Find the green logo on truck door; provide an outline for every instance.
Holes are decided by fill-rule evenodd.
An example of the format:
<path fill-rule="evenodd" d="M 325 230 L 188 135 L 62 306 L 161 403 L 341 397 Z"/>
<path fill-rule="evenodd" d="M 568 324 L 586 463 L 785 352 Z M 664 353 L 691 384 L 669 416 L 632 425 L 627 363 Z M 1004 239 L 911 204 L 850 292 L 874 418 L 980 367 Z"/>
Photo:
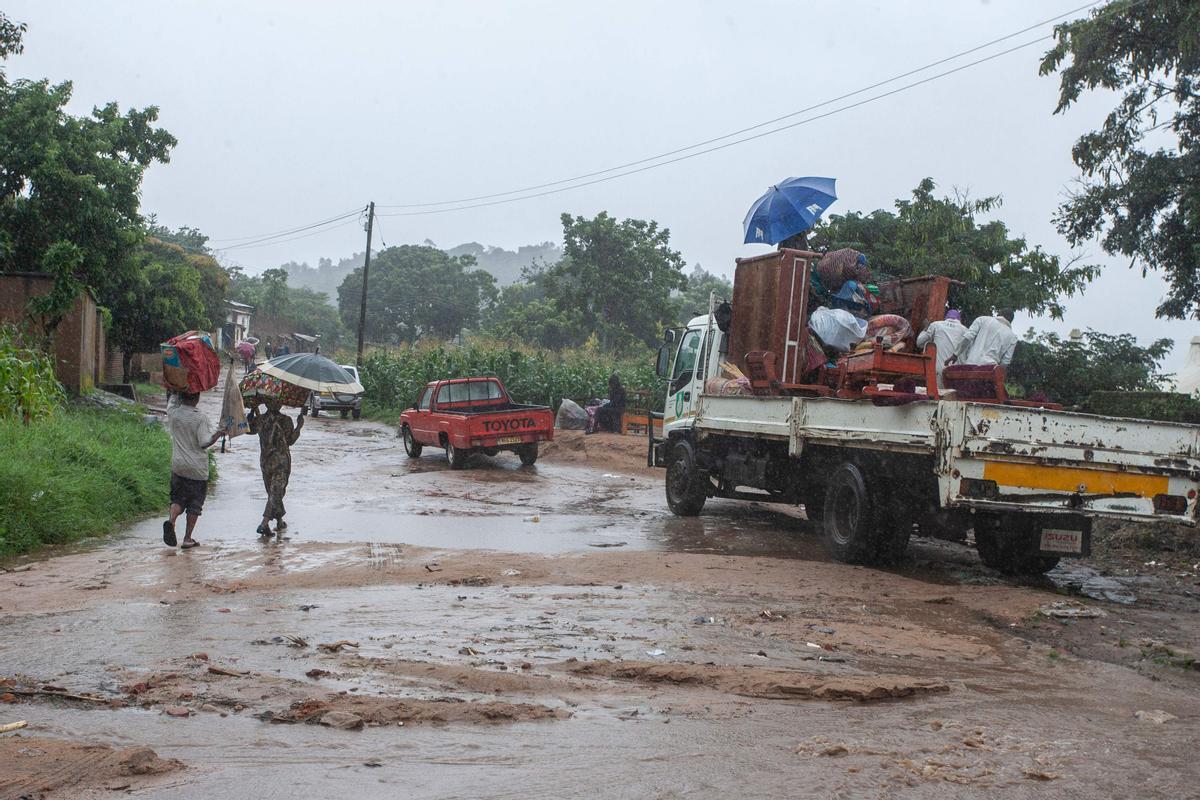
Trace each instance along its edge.
<path fill-rule="evenodd" d="M 682 392 L 676 393 L 676 404 L 675 402 L 676 411 L 675 416 L 680 418 L 683 414 L 684 404 L 684 396 Z"/>

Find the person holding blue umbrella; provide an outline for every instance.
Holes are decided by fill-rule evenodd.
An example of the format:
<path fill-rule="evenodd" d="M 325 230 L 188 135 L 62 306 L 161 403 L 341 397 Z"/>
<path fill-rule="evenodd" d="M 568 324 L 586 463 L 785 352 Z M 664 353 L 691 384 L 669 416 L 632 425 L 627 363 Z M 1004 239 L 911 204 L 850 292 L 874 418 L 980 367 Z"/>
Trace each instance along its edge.
<path fill-rule="evenodd" d="M 745 243 L 777 244 L 782 248 L 808 249 L 807 234 L 825 210 L 836 200 L 835 178 L 811 177 L 789 178 L 773 186 L 752 205 L 744 221 Z"/>

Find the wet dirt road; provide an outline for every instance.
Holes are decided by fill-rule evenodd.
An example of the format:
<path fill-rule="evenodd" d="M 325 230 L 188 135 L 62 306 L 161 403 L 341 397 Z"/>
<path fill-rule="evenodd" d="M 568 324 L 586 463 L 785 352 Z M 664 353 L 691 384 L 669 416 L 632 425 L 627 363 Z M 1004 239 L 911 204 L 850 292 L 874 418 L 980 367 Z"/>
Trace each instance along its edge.
<path fill-rule="evenodd" d="M 161 519 L 149 519 L 110 539 L 47 557 L 8 563 L 0 579 L 0 722 L 27 718 L 29 729 L 0 737 L 0 798 L 145 796 L 166 798 L 355 796 L 362 797 L 975 797 L 1187 797 L 1200 777 L 1194 757 L 1200 696 L 1189 655 L 1197 646 L 1195 578 L 1138 578 L 1134 604 L 1079 598 L 1042 581 L 1019 586 L 990 572 L 963 546 L 918 540 L 908 561 L 890 572 L 828 563 L 801 512 L 713 501 L 700 519 L 675 519 L 664 509 L 660 475 L 643 468 L 640 440 L 563 435 L 531 469 L 507 454 L 452 473 L 438 450 L 412 462 L 386 425 L 321 418 L 309 420 L 295 449 L 285 537 L 262 540 L 253 534 L 264 499 L 254 439 L 243 437 L 219 461 L 221 476 L 196 533 L 203 547 L 183 553 L 160 546 Z"/>

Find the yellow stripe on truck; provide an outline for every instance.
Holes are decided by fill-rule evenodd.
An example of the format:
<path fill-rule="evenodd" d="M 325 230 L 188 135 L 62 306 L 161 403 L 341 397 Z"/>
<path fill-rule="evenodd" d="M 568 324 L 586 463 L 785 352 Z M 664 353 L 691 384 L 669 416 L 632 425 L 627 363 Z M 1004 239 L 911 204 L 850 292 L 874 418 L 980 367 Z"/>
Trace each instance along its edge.
<path fill-rule="evenodd" d="M 1151 498 L 1155 495 L 1168 493 L 1169 479 L 1164 476 L 1155 476 L 1096 469 L 1054 467 L 1032 464 L 1008 462 L 985 461 L 984 478 L 995 482 L 1001 486 L 1103 495 L 1110 494 L 1132 494 L 1145 498 Z"/>

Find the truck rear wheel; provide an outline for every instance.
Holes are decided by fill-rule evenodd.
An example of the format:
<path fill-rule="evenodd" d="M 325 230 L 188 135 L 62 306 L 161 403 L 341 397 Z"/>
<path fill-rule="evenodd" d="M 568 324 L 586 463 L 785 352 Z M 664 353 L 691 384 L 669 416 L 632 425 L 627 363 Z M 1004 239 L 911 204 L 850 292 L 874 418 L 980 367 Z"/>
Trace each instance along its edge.
<path fill-rule="evenodd" d="M 451 442 L 447 439 L 445 443 L 445 450 L 447 459 L 452 469 L 459 470 L 464 468 L 471 453 L 470 449 L 455 448 Z"/>
<path fill-rule="evenodd" d="M 1059 563 L 1059 557 L 1044 555 L 1039 552 L 1039 531 L 1034 519 L 1017 514 L 1011 515 L 977 514 L 974 520 L 974 527 L 976 546 L 981 560 L 986 566 L 1008 575 L 1021 576 L 1040 575 L 1054 568 Z"/>
<path fill-rule="evenodd" d="M 706 478 L 698 468 L 692 446 L 688 442 L 680 441 L 671 448 L 665 484 L 668 505 L 673 513 L 679 516 L 697 516 L 701 511 L 707 498 L 705 483 Z"/>
<path fill-rule="evenodd" d="M 822 513 L 823 533 L 826 547 L 832 557 L 839 561 L 851 563 L 864 563 L 873 560 L 876 519 L 877 515 L 862 471 L 854 463 L 846 462 L 836 468 L 827 481 Z"/>
<path fill-rule="evenodd" d="M 402 431 L 402 437 L 406 454 L 411 458 L 416 458 L 420 457 L 423 449 L 422 445 L 416 442 L 409 425 L 404 425 Z"/>
<path fill-rule="evenodd" d="M 530 466 L 534 465 L 538 457 L 538 443 L 534 442 L 521 445 L 517 450 L 517 453 L 523 466 Z"/>

